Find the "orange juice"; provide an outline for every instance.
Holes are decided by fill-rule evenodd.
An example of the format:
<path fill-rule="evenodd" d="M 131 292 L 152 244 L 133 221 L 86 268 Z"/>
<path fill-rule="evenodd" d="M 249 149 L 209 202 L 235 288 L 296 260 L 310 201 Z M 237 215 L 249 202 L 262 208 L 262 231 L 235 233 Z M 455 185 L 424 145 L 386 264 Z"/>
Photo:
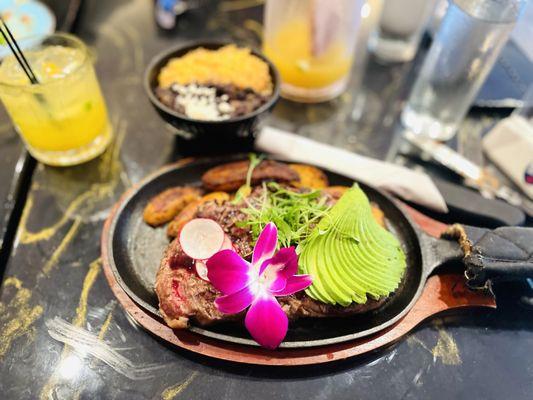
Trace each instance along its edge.
<path fill-rule="evenodd" d="M 348 75 L 352 62 L 352 55 L 347 50 L 345 45 L 340 40 L 334 41 L 319 55 L 313 55 L 312 46 L 311 25 L 308 19 L 300 18 L 284 23 L 271 37 L 266 39 L 263 48 L 265 53 L 277 67 L 284 83 L 302 88 L 322 88 L 333 84 Z"/>

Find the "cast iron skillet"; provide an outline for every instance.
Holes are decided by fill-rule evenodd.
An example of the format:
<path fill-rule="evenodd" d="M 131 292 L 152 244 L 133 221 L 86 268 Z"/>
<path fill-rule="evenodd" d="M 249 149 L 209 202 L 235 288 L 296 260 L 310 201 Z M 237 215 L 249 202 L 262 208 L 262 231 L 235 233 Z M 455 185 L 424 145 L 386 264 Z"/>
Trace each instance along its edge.
<path fill-rule="evenodd" d="M 370 335 L 391 326 L 405 315 L 419 298 L 427 278 L 437 267 L 462 257 L 463 253 L 456 242 L 436 239 L 422 232 L 403 211 L 399 203 L 374 188 L 360 184 L 370 200 L 376 202 L 385 214 L 389 230 L 399 238 L 408 263 L 401 288 L 378 310 L 343 318 L 316 318 L 302 319 L 291 322 L 289 332 L 280 347 L 295 348 L 319 346 L 343 342 Z M 182 185 L 199 185 L 202 174 L 210 168 L 238 158 L 229 159 L 227 157 L 194 161 L 182 166 L 171 165 L 163 168 L 145 179 L 123 196 L 111 218 L 108 241 L 101 246 L 107 246 L 108 262 L 117 280 L 126 293 L 139 305 L 159 317 L 158 300 L 153 288 L 160 261 L 169 241 L 166 235 L 166 226 L 153 228 L 144 223 L 142 213 L 148 200 L 168 187 Z M 249 336 L 242 323 L 228 322 L 208 327 L 190 326 L 191 330 L 199 334 L 224 341 L 249 345 L 257 345 Z M 351 185 L 354 180 L 326 171 L 331 185 Z"/>

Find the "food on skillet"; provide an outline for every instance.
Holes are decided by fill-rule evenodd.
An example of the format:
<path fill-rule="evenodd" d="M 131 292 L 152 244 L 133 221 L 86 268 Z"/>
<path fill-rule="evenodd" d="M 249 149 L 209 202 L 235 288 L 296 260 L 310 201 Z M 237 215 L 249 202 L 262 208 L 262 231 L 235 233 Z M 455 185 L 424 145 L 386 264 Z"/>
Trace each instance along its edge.
<path fill-rule="evenodd" d="M 238 189 L 246 183 L 250 162 L 244 161 L 240 161 L 219 166 L 211 169 L 204 174 L 202 178 L 202 184 L 206 189 L 214 191 L 234 191 Z M 282 163 L 270 160 L 263 161 L 252 170 L 250 180 L 252 185 L 268 180 L 283 182 L 299 181 L 299 173 L 287 165 Z"/>
<path fill-rule="evenodd" d="M 298 180 L 291 182 L 291 185 L 298 188 L 319 189 L 325 189 L 328 185 L 328 181 L 327 177 L 324 172 L 315 167 L 307 165 L 299 164 L 289 164 L 289 167 L 297 172 L 298 176 Z"/>
<path fill-rule="evenodd" d="M 167 233 L 169 237 L 176 237 L 184 225 L 195 217 L 199 207 L 204 203 L 209 202 L 214 202 L 218 204 L 221 204 L 231 199 L 228 193 L 220 191 L 216 191 L 208 194 L 191 202 L 185 207 L 174 217 L 170 223 L 167 228 Z"/>
<path fill-rule="evenodd" d="M 379 224 L 373 217 L 370 204 L 363 191 L 356 186 L 347 191 L 329 211 L 327 218 L 322 218 L 307 238 L 300 254 L 299 263 L 301 272 L 313 276 L 313 284 L 306 291 L 307 295 L 318 301 L 348 306 L 353 302 L 360 304 L 366 303 L 368 295 L 374 298 L 385 297 L 396 290 L 405 270 L 405 256 L 396 238 Z"/>
<path fill-rule="evenodd" d="M 201 120 L 224 120 L 246 115 L 254 111 L 267 102 L 272 93 L 272 81 L 268 65 L 258 57 L 252 54 L 249 48 L 240 48 L 234 45 L 228 45 L 215 50 L 197 48 L 180 57 L 173 58 L 162 68 L 158 78 L 159 85 L 155 92 L 157 96 L 163 104 L 190 118 Z"/>
<path fill-rule="evenodd" d="M 382 306 L 401 284 L 406 265 L 404 254 L 397 239 L 384 228 L 384 216 L 377 206 L 371 205 L 363 191 L 358 187 L 328 186 L 327 177 L 319 170 L 310 166 L 290 166 L 282 163 L 254 160 L 227 164 L 208 170 L 201 179 L 206 190 L 216 189 L 212 199 L 198 198 L 178 212 L 166 231 L 173 238 L 162 260 L 157 276 L 155 288 L 160 304 L 160 310 L 167 324 L 173 328 L 186 328 L 192 319 L 203 326 L 225 320 L 242 320 L 256 341 L 265 347 L 276 348 L 285 336 L 288 320 L 304 317 L 322 317 L 345 316 L 374 310 Z M 225 196 L 221 195 L 221 187 L 232 193 Z"/>
<path fill-rule="evenodd" d="M 168 222 L 173 219 L 175 215 L 191 202 L 199 198 L 202 193 L 202 189 L 191 187 L 173 187 L 162 192 L 153 198 L 144 209 L 143 217 L 146 223 L 153 226 L 158 226 Z"/>

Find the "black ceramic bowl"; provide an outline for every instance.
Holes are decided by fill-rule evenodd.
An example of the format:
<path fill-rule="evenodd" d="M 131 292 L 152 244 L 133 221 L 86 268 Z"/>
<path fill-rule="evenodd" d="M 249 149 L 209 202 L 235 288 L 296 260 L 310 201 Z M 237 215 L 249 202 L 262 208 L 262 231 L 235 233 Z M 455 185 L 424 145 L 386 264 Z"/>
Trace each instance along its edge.
<path fill-rule="evenodd" d="M 273 93 L 267 102 L 259 108 L 251 113 L 243 116 L 221 121 L 205 121 L 192 119 L 164 105 L 155 94 L 155 90 L 158 85 L 157 78 L 160 71 L 171 58 L 183 56 L 190 51 L 200 47 L 208 49 L 217 49 L 231 43 L 227 42 L 219 42 L 205 41 L 176 46 L 159 54 L 152 59 L 145 73 L 144 82 L 145 89 L 152 104 L 163 119 L 177 129 L 176 135 L 178 150 L 189 153 L 202 154 L 222 153 L 251 150 L 262 121 L 269 113 L 279 99 L 279 89 L 280 81 L 278 73 L 273 64 L 262 54 L 252 50 L 253 54 L 268 64 L 273 86 Z"/>

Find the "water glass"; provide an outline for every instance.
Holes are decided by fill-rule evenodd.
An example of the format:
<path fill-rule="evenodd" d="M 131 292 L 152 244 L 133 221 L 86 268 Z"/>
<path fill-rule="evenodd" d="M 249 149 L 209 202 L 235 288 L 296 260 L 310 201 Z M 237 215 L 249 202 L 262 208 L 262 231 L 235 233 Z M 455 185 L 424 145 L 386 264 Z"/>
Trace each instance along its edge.
<path fill-rule="evenodd" d="M 422 134 L 441 141 L 449 140 L 455 133 L 486 77 L 494 64 L 514 25 L 526 0 L 454 0 L 450 5 L 438 31 L 409 97 L 401 118 L 405 127 L 418 134 Z"/>
<path fill-rule="evenodd" d="M 384 0 L 383 9 L 378 27 L 370 38 L 369 45 L 370 50 L 380 59 L 387 62 L 405 62 L 413 59 L 417 50 L 424 30 L 436 4 L 436 0 Z"/>

